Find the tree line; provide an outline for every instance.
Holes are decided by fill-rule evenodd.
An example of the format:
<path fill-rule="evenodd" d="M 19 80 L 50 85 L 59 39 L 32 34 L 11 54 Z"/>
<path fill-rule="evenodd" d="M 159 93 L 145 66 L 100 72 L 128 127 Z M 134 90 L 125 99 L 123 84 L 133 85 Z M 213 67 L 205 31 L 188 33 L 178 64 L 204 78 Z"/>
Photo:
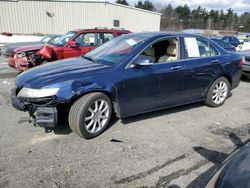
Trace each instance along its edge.
<path fill-rule="evenodd" d="M 181 5 L 174 8 L 171 4 L 165 5 L 155 4 L 148 0 L 143 1 L 139 0 L 134 6 L 134 7 L 152 11 L 156 11 L 162 14 L 161 21 L 161 30 L 176 31 L 191 28 L 199 29 L 220 30 L 235 31 L 250 32 L 250 12 L 245 12 L 241 15 L 237 14 L 234 10 L 230 8 L 226 10 L 220 9 L 222 10 L 213 9 L 209 10 L 200 6 L 192 10 L 186 3 L 184 6 Z M 125 5 L 132 6 L 125 0 L 117 0 L 116 3 L 124 4 Z"/>

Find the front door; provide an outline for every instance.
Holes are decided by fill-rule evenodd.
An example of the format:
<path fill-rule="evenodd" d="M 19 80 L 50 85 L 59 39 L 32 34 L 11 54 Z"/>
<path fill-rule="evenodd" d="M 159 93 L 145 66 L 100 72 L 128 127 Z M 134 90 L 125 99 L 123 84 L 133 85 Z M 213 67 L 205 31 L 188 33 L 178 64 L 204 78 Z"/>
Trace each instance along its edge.
<path fill-rule="evenodd" d="M 140 54 L 140 56 L 149 57 L 154 59 L 153 65 L 142 66 L 130 68 L 126 69 L 124 75 L 124 95 L 122 103 L 124 111 L 129 115 L 133 114 L 137 114 L 162 108 L 177 104 L 182 101 L 183 97 L 183 79 L 184 63 L 181 61 L 179 61 L 179 44 L 177 39 L 167 38 L 153 44 Z"/>
<path fill-rule="evenodd" d="M 73 39 L 71 40 L 76 41 L 77 45 L 77 47 L 71 47 L 69 44 L 64 50 L 64 58 L 78 57 L 79 56 L 83 55 L 97 47 L 97 42 L 96 33 L 81 33 Z"/>

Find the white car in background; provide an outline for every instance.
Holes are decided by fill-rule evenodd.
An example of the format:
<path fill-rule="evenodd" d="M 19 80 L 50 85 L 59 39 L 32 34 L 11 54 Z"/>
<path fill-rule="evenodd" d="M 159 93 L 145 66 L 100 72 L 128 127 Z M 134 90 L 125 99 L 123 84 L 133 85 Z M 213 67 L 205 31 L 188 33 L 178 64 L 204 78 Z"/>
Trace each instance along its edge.
<path fill-rule="evenodd" d="M 241 49 L 241 51 L 250 50 L 250 38 L 246 38 L 243 43 Z"/>

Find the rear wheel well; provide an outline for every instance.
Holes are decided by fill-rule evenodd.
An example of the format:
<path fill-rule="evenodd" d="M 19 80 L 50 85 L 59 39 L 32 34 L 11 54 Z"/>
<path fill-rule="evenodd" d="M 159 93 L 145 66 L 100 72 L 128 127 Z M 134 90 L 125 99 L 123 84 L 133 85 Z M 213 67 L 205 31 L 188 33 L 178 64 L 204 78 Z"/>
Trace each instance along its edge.
<path fill-rule="evenodd" d="M 225 74 L 220 76 L 221 77 L 225 77 L 228 81 L 230 83 L 230 87 L 232 87 L 232 80 L 230 76 Z"/>

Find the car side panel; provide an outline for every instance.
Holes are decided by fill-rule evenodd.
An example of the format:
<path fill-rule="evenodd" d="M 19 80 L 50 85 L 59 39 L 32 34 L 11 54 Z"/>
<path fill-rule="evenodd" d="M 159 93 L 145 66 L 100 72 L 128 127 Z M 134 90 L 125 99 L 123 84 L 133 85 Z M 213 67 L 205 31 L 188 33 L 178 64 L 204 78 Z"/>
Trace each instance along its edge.
<path fill-rule="evenodd" d="M 204 58 L 190 59 L 184 60 L 185 62 L 184 83 L 184 95 L 186 96 L 186 100 L 200 99 L 205 97 L 205 94 L 204 96 L 206 90 L 209 86 L 218 76 L 222 74 L 223 70 L 222 66 L 220 64 L 223 58 L 219 56 L 215 57 L 208 57 Z"/>

